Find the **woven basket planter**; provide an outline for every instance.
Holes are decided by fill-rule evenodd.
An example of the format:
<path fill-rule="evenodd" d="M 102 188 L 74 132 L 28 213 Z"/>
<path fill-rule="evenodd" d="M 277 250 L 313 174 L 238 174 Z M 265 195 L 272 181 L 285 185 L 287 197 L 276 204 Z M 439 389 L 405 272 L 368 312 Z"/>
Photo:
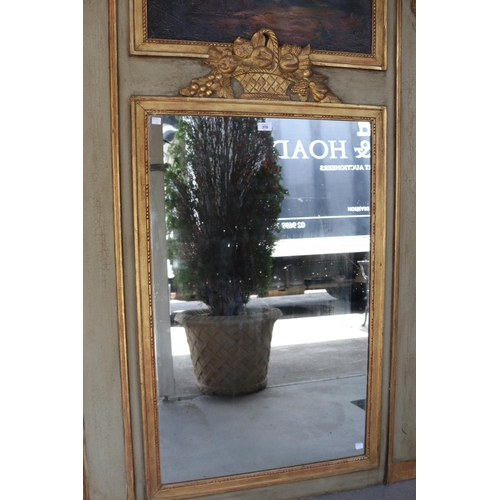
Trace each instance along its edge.
<path fill-rule="evenodd" d="M 208 309 L 182 312 L 176 315 L 175 320 L 185 328 L 198 387 L 203 394 L 232 396 L 256 392 L 266 387 L 273 326 L 275 322 L 282 314 L 280 310 L 275 308 L 247 309 L 245 313 L 237 316 L 212 316 Z"/>

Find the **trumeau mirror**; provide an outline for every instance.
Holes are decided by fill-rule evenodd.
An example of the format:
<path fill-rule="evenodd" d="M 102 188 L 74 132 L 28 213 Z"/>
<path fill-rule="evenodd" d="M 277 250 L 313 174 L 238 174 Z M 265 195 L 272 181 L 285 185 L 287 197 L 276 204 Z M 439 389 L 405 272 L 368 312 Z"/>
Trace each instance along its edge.
<path fill-rule="evenodd" d="M 306 52 L 294 46 L 278 48 L 270 30 L 260 30 L 248 44 L 237 40 L 231 52 L 214 49 L 207 63 L 213 71 L 180 88 L 181 97 L 132 97 L 134 190 L 139 337 L 143 407 L 143 425 L 148 498 L 188 498 L 324 477 L 374 468 L 379 464 L 384 277 L 385 269 L 385 107 L 343 104 L 327 87 L 323 78 L 312 73 Z"/>

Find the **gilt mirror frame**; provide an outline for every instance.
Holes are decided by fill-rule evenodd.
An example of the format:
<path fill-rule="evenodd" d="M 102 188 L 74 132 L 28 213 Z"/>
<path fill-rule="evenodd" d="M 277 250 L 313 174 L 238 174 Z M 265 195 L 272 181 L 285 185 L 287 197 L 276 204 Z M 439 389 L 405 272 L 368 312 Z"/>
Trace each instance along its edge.
<path fill-rule="evenodd" d="M 382 395 L 382 355 L 383 349 L 386 228 L 386 108 L 382 106 L 355 105 L 327 102 L 268 101 L 228 99 L 210 99 L 195 97 L 162 97 L 136 96 L 131 98 L 135 244 L 136 279 L 138 312 L 138 339 L 140 358 L 144 452 L 148 499 L 176 499 L 231 492 L 326 477 L 377 468 L 380 462 L 381 407 Z M 156 384 L 153 306 L 149 162 L 149 127 L 151 115 L 225 115 L 258 117 L 297 118 L 363 121 L 371 123 L 372 141 L 371 171 L 370 282 L 365 450 L 364 455 L 263 471 L 177 483 L 162 484 L 161 480 L 157 391 Z"/>
<path fill-rule="evenodd" d="M 386 70 L 387 50 L 387 23 L 386 18 L 387 0 L 371 0 L 371 19 L 361 26 L 354 27 L 349 25 L 353 20 L 346 14 L 344 21 L 334 19 L 328 27 L 327 32 L 334 32 L 336 26 L 340 31 L 345 30 L 371 31 L 370 51 L 356 52 L 356 49 L 348 50 L 333 50 L 323 47 L 316 41 L 311 54 L 311 61 L 313 65 L 380 70 Z M 148 9 L 147 0 L 130 0 L 130 53 L 134 55 L 165 56 L 207 58 L 209 45 L 215 44 L 220 48 L 227 48 L 231 44 L 217 39 L 217 35 L 200 41 L 154 38 L 148 37 Z M 272 16 L 272 27 L 283 40 L 283 34 L 289 30 L 290 19 L 283 19 L 281 24 L 277 16 Z M 332 18 L 334 14 L 333 7 L 319 6 L 322 12 L 316 15 L 320 18 Z M 310 32 L 304 32 L 302 37 L 309 41 L 313 40 L 314 34 L 311 27 Z M 262 18 L 264 11 L 257 9 L 259 16 L 259 28 L 263 25 Z M 189 30 L 194 30 L 196 26 L 196 20 L 191 18 Z M 313 12 L 313 6 L 301 7 L 305 12 L 309 9 Z M 354 5 L 351 14 L 356 14 Z M 302 22 L 301 29 L 306 30 Z M 360 36 L 356 35 L 355 40 Z M 234 31 L 225 29 L 229 32 Z"/>

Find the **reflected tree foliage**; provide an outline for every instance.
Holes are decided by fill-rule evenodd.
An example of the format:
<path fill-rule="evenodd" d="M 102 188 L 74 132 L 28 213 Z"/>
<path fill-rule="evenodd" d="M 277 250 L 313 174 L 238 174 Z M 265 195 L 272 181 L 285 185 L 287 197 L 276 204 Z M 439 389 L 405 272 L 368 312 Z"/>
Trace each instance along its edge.
<path fill-rule="evenodd" d="M 197 298 L 207 304 L 215 315 L 234 315 L 242 312 L 251 295 L 267 290 L 271 278 L 272 254 L 278 229 L 277 220 L 281 211 L 281 204 L 288 190 L 282 185 L 281 169 L 271 132 L 258 130 L 258 122 L 263 119 L 241 117 L 193 116 L 179 118 L 179 128 L 170 150 L 172 161 L 165 174 L 166 190 L 167 228 L 172 238 L 169 242 L 170 257 L 174 263 L 177 280 L 184 289 L 193 291 Z"/>

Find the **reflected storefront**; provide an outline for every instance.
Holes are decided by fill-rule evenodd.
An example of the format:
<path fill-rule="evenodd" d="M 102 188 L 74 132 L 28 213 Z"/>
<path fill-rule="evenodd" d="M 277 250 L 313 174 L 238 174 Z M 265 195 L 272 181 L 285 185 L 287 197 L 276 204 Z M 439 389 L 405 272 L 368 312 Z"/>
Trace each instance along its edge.
<path fill-rule="evenodd" d="M 364 444 L 368 330 L 361 319 L 366 306 L 367 284 L 357 262 L 369 260 L 370 152 L 370 126 L 365 122 L 217 117 L 178 117 L 169 116 L 151 117 L 150 137 L 159 136 L 153 129 L 161 126 L 166 192 L 158 202 L 166 205 L 167 237 L 165 243 L 173 268 L 170 290 L 162 290 L 165 280 L 154 281 L 155 298 L 170 293 L 170 331 L 155 331 L 155 338 L 171 337 L 172 360 L 166 373 L 158 371 L 159 380 L 173 375 L 172 389 L 158 406 L 162 457 L 162 482 L 169 483 L 260 471 L 364 454 Z M 207 306 L 196 293 L 198 285 L 185 281 L 207 279 L 213 288 L 221 287 L 207 270 L 193 272 L 187 279 L 183 255 L 196 246 L 202 247 L 189 268 L 195 270 L 200 259 L 207 268 L 214 264 L 205 256 L 214 254 L 217 275 L 231 281 L 252 279 L 250 269 L 256 260 L 253 248 L 246 248 L 244 259 L 237 250 L 253 237 L 253 218 L 263 218 L 259 209 L 251 213 L 263 190 L 253 191 L 245 170 L 253 168 L 256 178 L 267 165 L 251 151 L 267 140 L 274 148 L 282 186 L 286 191 L 276 216 L 272 266 L 266 262 L 270 279 L 267 289 L 251 296 L 245 310 L 264 308 L 279 311 L 280 316 L 273 328 L 270 352 L 261 353 L 270 359 L 263 376 L 265 382 L 238 395 L 225 389 L 228 383 L 217 378 L 232 377 L 231 370 L 239 371 L 243 356 L 260 356 L 261 352 L 249 353 L 243 339 L 238 339 L 234 368 L 226 355 L 234 339 L 219 339 L 218 325 L 209 332 L 217 341 L 195 338 L 188 343 L 178 312 L 205 311 Z M 168 223 L 170 217 L 182 217 L 189 221 L 188 235 L 182 233 L 183 220 Z M 180 169 L 190 180 L 180 183 L 177 174 L 168 170 Z M 187 125 L 190 136 L 179 138 L 177 132 Z M 184 205 L 188 197 L 195 206 L 191 214 Z M 222 291 L 223 300 L 233 300 L 233 294 Z M 304 432 L 303 422 L 309 422 L 312 431 Z M 227 259 L 239 262 L 228 270 Z M 159 157 L 159 151 L 151 150 L 151 159 Z M 252 127 L 245 135 L 237 129 Z M 257 248 L 267 242 L 255 241 Z M 209 360 L 201 359 L 206 350 Z M 202 241 L 193 236 L 197 230 Z"/>

